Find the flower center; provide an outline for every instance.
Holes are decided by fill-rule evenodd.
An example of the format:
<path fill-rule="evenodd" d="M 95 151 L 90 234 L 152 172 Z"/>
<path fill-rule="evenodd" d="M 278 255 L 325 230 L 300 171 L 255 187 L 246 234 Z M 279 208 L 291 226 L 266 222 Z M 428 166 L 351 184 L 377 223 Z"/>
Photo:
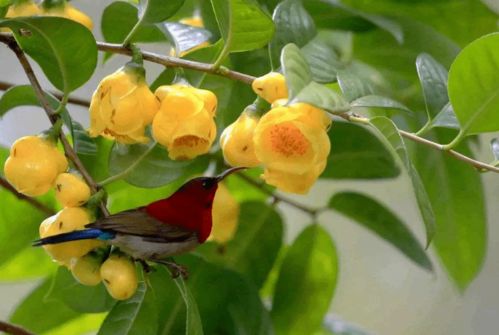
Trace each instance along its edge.
<path fill-rule="evenodd" d="M 309 142 L 299 129 L 289 123 L 284 123 L 282 124 L 278 124 L 273 126 L 270 131 L 270 138 L 272 149 L 276 152 L 288 157 L 295 155 L 301 156 L 305 155 L 309 147 Z"/>

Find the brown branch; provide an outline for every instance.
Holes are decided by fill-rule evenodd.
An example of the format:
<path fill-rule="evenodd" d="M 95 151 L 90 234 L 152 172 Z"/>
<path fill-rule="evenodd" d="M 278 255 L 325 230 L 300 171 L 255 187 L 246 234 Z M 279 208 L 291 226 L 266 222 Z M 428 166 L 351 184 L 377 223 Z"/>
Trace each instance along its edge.
<path fill-rule="evenodd" d="M 20 193 L 9 183 L 4 178 L 0 177 L 0 186 L 15 195 L 18 199 L 23 200 L 27 202 L 37 209 L 45 213 L 46 214 L 51 216 L 52 215 L 56 213 L 50 208 L 41 202 L 33 198 L 32 198 Z"/>
<path fill-rule="evenodd" d="M 15 335 L 35 335 L 35 334 L 19 326 L 5 322 L 0 320 L 0 331 L 2 331 L 8 334 Z"/>
<path fill-rule="evenodd" d="M 0 42 L 4 43 L 15 53 L 29 80 L 41 105 L 45 111 L 50 121 L 53 125 L 58 121 L 60 117 L 51 107 L 44 95 L 43 91 L 35 74 L 29 62 L 24 53 L 15 40 L 7 35 L 3 34 L 0 34 Z M 61 132 L 59 137 L 63 146 L 66 156 L 72 161 L 74 165 L 79 171 L 86 182 L 89 186 L 93 193 L 96 193 L 100 188 L 90 175 L 80 160 L 68 141 L 63 132 Z M 101 202 L 100 206 L 102 213 L 106 216 L 110 215 L 104 203 Z"/>
<path fill-rule="evenodd" d="M 88 100 L 83 99 L 75 97 L 69 97 L 67 102 L 74 105 L 78 105 L 84 107 L 89 107 L 90 104 Z M 0 81 L 0 91 L 5 91 L 13 87 L 17 86 L 16 84 L 8 83 L 9 82 Z M 62 100 L 63 96 L 59 93 L 55 92 L 50 92 L 50 94 L 57 98 L 57 99 Z"/>

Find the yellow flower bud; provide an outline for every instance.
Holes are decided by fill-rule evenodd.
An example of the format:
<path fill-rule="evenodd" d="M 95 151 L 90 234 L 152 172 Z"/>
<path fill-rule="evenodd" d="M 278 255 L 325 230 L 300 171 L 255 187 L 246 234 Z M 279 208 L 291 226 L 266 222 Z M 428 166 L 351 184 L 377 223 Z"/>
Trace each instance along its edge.
<path fill-rule="evenodd" d="M 172 85 L 170 86 L 162 86 L 157 89 L 155 94 L 161 103 L 160 108 L 154 119 L 152 124 L 153 136 L 157 142 L 167 147 L 170 158 L 176 160 L 192 159 L 197 156 L 208 152 L 216 136 L 216 125 L 213 118 L 216 111 L 216 96 L 211 92 L 182 85 Z"/>
<path fill-rule="evenodd" d="M 15 141 L 11 148 L 9 156 L 5 163 L 4 172 L 7 179 L 19 192 L 29 196 L 37 196 L 46 193 L 53 185 L 57 175 L 67 170 L 68 164 L 64 154 L 57 150 L 56 146 L 50 141 L 37 136 L 26 136 Z"/>
<path fill-rule="evenodd" d="M 213 202 L 212 215 L 213 224 L 212 225 L 212 230 L 209 239 L 217 242 L 223 244 L 232 239 L 237 229 L 240 208 L 239 204 L 230 193 L 226 186 L 222 183 L 219 183 Z"/>
<path fill-rule="evenodd" d="M 227 163 L 232 166 L 236 166 L 253 167 L 257 166 L 261 163 L 256 156 L 253 140 L 254 131 L 259 119 L 257 116 L 249 115 L 247 112 L 243 112 L 236 121 L 224 129 L 220 138 L 220 145 L 223 152 L 224 158 Z"/>
<path fill-rule="evenodd" d="M 122 68 L 103 79 L 94 93 L 92 97 L 90 108 L 91 125 L 89 131 L 90 135 L 93 137 L 100 135 L 116 139 L 116 141 L 127 144 L 148 142 L 148 138 L 144 134 L 146 126 L 151 123 L 159 107 L 159 103 L 151 91 L 142 77 L 131 70 Z"/>
<path fill-rule="evenodd" d="M 39 7 L 32 1 L 24 1 L 20 2 L 16 2 L 14 3 L 9 7 L 7 12 L 5 16 L 7 18 L 23 17 L 28 16 L 33 16 L 41 14 L 41 11 Z"/>
<path fill-rule="evenodd" d="M 55 191 L 56 197 L 60 204 L 64 207 L 74 207 L 81 206 L 87 202 L 91 195 L 90 188 L 80 176 L 70 173 L 62 173 L 57 176 L 55 183 Z"/>
<path fill-rule="evenodd" d="M 80 283 L 87 286 L 93 286 L 97 285 L 101 282 L 101 278 L 100 271 L 101 263 L 100 259 L 90 253 L 79 258 L 73 258 L 70 263 L 70 269 L 72 273 L 74 278 Z"/>
<path fill-rule="evenodd" d="M 44 220 L 41 224 L 39 228 L 40 237 L 43 238 L 54 235 L 84 229 L 85 225 L 91 222 L 90 216 L 86 209 L 78 207 L 67 207 L 56 214 Z M 104 242 L 96 240 L 81 240 L 79 241 L 74 241 L 48 245 L 44 245 L 43 247 L 52 258 L 60 264 L 68 266 L 70 265 L 72 258 L 78 258 L 83 256 L 93 249 L 102 246 Z"/>
<path fill-rule="evenodd" d="M 93 27 L 93 23 L 90 17 L 84 13 L 74 7 L 68 3 L 64 3 L 59 6 L 55 6 L 47 9 L 43 9 L 43 16 L 53 16 L 66 18 L 72 20 L 81 24 L 86 27 L 91 31 Z"/>
<path fill-rule="evenodd" d="M 262 117 L 255 130 L 254 139 L 256 157 L 265 165 L 265 173 L 261 176 L 268 183 L 284 191 L 302 194 L 306 193 L 325 168 L 327 159 L 330 149 L 330 143 L 326 131 L 331 120 L 324 118 L 324 112 L 316 108 L 311 109 L 306 105 L 295 107 L 275 107 Z"/>
<path fill-rule="evenodd" d="M 134 295 L 138 285 L 136 270 L 134 264 L 128 257 L 122 254 L 113 254 L 103 263 L 100 269 L 100 275 L 108 292 L 114 299 L 121 300 L 125 300 Z"/>
<path fill-rule="evenodd" d="M 254 92 L 259 96 L 267 101 L 272 104 L 275 100 L 289 97 L 288 96 L 287 87 L 286 83 L 285 78 L 282 74 L 275 72 L 271 72 L 263 76 L 256 78 L 252 83 L 252 87 Z"/>

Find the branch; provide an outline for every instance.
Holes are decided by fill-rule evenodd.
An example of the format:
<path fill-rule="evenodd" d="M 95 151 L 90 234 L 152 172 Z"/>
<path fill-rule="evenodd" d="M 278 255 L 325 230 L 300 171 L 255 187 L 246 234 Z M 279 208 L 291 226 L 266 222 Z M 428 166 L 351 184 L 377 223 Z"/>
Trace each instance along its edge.
<path fill-rule="evenodd" d="M 0 331 L 2 331 L 8 334 L 17 335 L 33 335 L 35 334 L 19 326 L 2 321 L 0 321 Z"/>
<path fill-rule="evenodd" d="M 30 64 L 24 53 L 15 40 L 11 37 L 0 34 L 0 42 L 4 43 L 15 53 L 29 80 L 41 105 L 45 111 L 53 126 L 58 121 L 60 117 L 51 107 L 47 100 Z M 59 137 L 63 146 L 66 156 L 72 161 L 74 165 L 79 171 L 86 182 L 89 186 L 93 193 L 96 193 L 100 188 L 90 175 L 80 160 L 68 141 L 63 132 L 60 132 Z M 110 215 L 104 203 L 101 202 L 100 206 L 102 213 L 106 216 Z"/>
<path fill-rule="evenodd" d="M 0 177 L 0 186 L 15 195 L 18 199 L 26 201 L 34 207 L 41 211 L 50 216 L 56 213 L 50 208 L 36 199 L 32 198 L 20 193 L 9 183 L 4 178 Z"/>

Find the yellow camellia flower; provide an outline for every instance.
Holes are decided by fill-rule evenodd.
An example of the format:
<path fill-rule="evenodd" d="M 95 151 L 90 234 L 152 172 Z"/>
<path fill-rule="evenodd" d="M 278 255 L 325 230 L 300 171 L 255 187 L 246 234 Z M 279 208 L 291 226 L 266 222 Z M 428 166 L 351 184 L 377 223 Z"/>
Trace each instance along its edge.
<path fill-rule="evenodd" d="M 99 135 L 114 139 L 119 142 L 127 144 L 140 143 L 145 143 L 149 140 L 144 133 L 146 128 L 152 121 L 159 108 L 159 102 L 150 90 L 145 81 L 143 76 L 136 69 L 125 66 L 102 80 L 92 97 L 90 108 L 91 125 L 89 131 L 90 136 L 95 137 Z"/>
<path fill-rule="evenodd" d="M 73 258 L 70 263 L 70 269 L 72 273 L 74 278 L 80 283 L 87 286 L 93 286 L 98 285 L 101 281 L 100 269 L 101 265 L 101 261 L 98 257 L 94 256 L 92 252 L 79 258 Z"/>
<path fill-rule="evenodd" d="M 290 107 L 275 107 L 262 117 L 255 130 L 254 141 L 256 155 L 266 168 L 262 177 L 267 183 L 287 192 L 302 194 L 306 194 L 325 168 L 327 159 L 330 149 L 330 143 L 326 131 L 331 122 L 322 110 L 306 104 L 297 104 Z"/>
<path fill-rule="evenodd" d="M 232 166 L 236 166 L 253 167 L 257 166 L 261 163 L 256 156 L 253 140 L 254 131 L 260 117 L 244 111 L 235 122 L 224 129 L 220 138 L 220 145 L 223 152 L 224 158 L 227 163 Z"/>
<path fill-rule="evenodd" d="M 62 173 L 57 176 L 55 183 L 55 192 L 56 198 L 63 207 L 75 207 L 84 205 L 89 199 L 91 195 L 91 192 L 89 187 L 82 178 L 81 176 L 70 173 Z"/>
<path fill-rule="evenodd" d="M 42 15 L 47 16 L 53 16 L 66 18 L 72 20 L 81 24 L 86 27 L 91 31 L 93 27 L 93 23 L 90 17 L 81 11 L 77 9 L 70 4 L 65 1 L 60 1 L 56 4 L 48 4 L 42 3 Z"/>
<path fill-rule="evenodd" d="M 212 230 L 209 239 L 217 242 L 223 244 L 232 239 L 237 229 L 240 209 L 239 203 L 237 202 L 223 183 L 219 183 L 218 186 L 213 203 L 212 214 Z"/>
<path fill-rule="evenodd" d="M 66 170 L 69 165 L 63 153 L 59 151 L 51 141 L 38 136 L 26 136 L 15 141 L 10 150 L 10 154 L 5 163 L 4 169 L 5 177 L 16 189 L 19 192 L 29 196 L 37 196 L 42 195 L 52 188 L 57 175 Z"/>
<path fill-rule="evenodd" d="M 153 136 L 157 142 L 167 147 L 169 153 L 169 157 L 174 160 L 180 160 L 191 159 L 195 157 L 208 152 L 216 136 L 216 125 L 214 120 L 217 104 L 217 98 L 211 91 L 199 89 L 185 85 L 176 84 L 174 85 L 162 86 L 157 89 L 155 94 L 161 103 L 159 110 L 154 119 L 152 124 Z"/>
<path fill-rule="evenodd" d="M 13 18 L 18 17 L 33 16 L 41 14 L 41 10 L 40 9 L 34 2 L 30 0 L 25 0 L 27 1 L 17 1 L 15 2 L 9 7 L 7 12 L 5 16 L 7 18 Z"/>
<path fill-rule="evenodd" d="M 40 239 L 58 234 L 70 232 L 83 229 L 85 225 L 91 222 L 91 217 L 86 209 L 79 207 L 67 207 L 56 214 L 44 220 L 39 228 Z M 43 245 L 43 247 L 52 258 L 57 262 L 62 265 L 70 266 L 72 259 L 82 257 L 92 250 L 103 245 L 103 241 L 93 240 L 78 240 L 80 241 L 63 242 L 65 243 Z"/>
<path fill-rule="evenodd" d="M 288 97 L 288 91 L 286 81 L 284 76 L 280 73 L 275 72 L 271 72 L 263 76 L 256 78 L 252 83 L 252 88 L 255 93 L 262 98 L 268 102 L 272 103 L 276 100 L 286 98 Z"/>
<path fill-rule="evenodd" d="M 134 295 L 138 285 L 138 281 L 135 267 L 133 262 L 126 255 L 118 253 L 120 254 L 112 254 L 102 265 L 100 269 L 100 275 L 108 292 L 114 299 L 121 300 L 125 300 Z"/>

